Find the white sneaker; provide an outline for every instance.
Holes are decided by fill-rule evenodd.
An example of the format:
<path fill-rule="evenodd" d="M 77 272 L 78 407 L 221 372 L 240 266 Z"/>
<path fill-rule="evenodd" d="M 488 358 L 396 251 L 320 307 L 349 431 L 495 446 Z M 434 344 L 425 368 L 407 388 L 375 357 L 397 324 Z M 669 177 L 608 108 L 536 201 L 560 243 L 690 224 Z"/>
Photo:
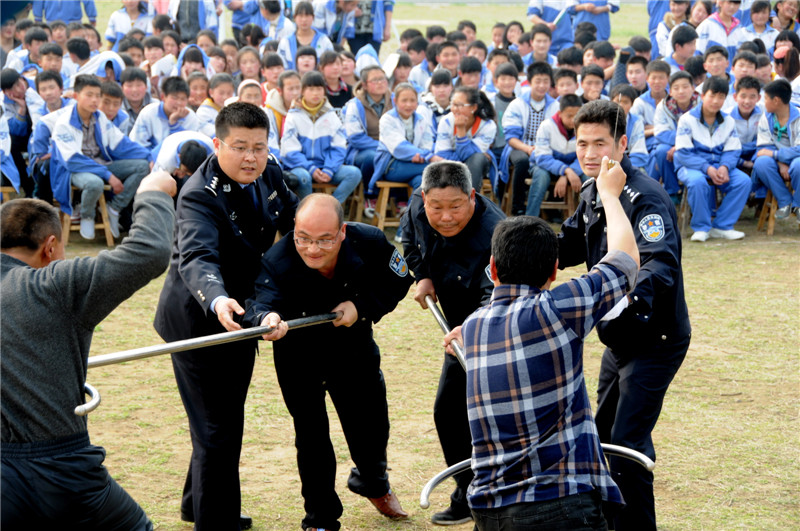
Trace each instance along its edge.
<path fill-rule="evenodd" d="M 785 219 L 789 217 L 791 213 L 792 209 L 790 205 L 786 205 L 786 206 L 780 208 L 776 211 L 775 216 L 776 219 L 779 220 Z"/>
<path fill-rule="evenodd" d="M 745 233 L 743 232 L 732 229 L 724 230 L 713 228 L 709 232 L 709 237 L 714 238 L 718 238 L 732 240 L 736 240 L 741 239 L 745 237 Z"/>
<path fill-rule="evenodd" d="M 119 227 L 119 213 L 117 212 L 108 205 L 106 207 L 108 215 L 109 227 L 111 233 L 114 238 L 118 238 L 120 236 Z"/>
<path fill-rule="evenodd" d="M 375 215 L 375 208 L 377 203 L 377 199 L 365 199 L 364 217 L 368 219 L 373 219 Z"/>
<path fill-rule="evenodd" d="M 692 234 L 691 239 L 691 241 L 703 242 L 707 241 L 709 237 L 709 233 L 705 231 L 696 231 Z"/>
<path fill-rule="evenodd" d="M 87 240 L 94 240 L 95 236 L 95 223 L 94 219 L 87 219 L 81 218 L 80 223 L 80 233 L 81 237 Z"/>

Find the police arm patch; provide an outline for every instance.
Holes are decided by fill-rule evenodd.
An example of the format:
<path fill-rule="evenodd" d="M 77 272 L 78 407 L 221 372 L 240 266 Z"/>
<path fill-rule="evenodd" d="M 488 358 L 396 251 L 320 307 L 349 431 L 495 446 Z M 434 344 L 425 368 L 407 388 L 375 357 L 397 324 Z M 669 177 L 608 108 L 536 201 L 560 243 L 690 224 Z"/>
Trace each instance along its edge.
<path fill-rule="evenodd" d="M 663 239 L 665 232 L 665 224 L 660 214 L 648 214 L 639 222 L 638 227 L 640 232 L 646 241 L 651 242 L 657 242 Z"/>
<path fill-rule="evenodd" d="M 395 249 L 390 260 L 389 266 L 392 271 L 400 277 L 404 277 L 408 275 L 408 267 L 406 261 L 397 249 Z"/>

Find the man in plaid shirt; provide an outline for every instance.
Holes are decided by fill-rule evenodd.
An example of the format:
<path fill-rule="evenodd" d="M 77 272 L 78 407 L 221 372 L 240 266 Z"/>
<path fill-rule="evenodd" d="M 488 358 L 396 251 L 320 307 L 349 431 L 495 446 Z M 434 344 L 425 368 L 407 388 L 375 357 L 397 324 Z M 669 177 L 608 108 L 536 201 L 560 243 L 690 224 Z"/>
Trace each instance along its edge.
<path fill-rule="evenodd" d="M 597 186 L 607 220 L 608 254 L 587 274 L 550 289 L 558 269 L 558 240 L 553 230 L 539 218 L 524 216 L 501 221 L 493 234 L 490 273 L 495 286 L 490 304 L 477 310 L 464 322 L 462 330 L 467 364 L 467 400 L 473 447 L 472 466 L 475 476 L 467 495 L 478 530 L 517 529 L 521 522 L 539 529 L 607 529 L 600 502 L 622 503 L 620 492 L 607 471 L 584 380 L 582 363 L 583 341 L 595 324 L 612 310 L 635 284 L 640 258 L 631 225 L 623 210 L 619 199 L 626 177 L 619 164 L 610 169 L 604 156 Z M 445 338 L 447 343 L 459 334 L 457 330 Z"/>

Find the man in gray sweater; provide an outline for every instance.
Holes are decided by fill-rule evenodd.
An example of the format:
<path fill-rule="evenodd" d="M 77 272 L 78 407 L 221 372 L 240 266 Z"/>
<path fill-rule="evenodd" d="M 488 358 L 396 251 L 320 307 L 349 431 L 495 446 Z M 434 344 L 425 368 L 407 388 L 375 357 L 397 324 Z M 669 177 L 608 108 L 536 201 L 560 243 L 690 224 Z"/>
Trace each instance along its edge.
<path fill-rule="evenodd" d="M 52 526 L 62 529 L 152 530 L 152 524 L 137 503 L 113 480 L 103 465 L 105 450 L 89 442 L 86 418 L 74 415 L 74 407 L 83 403 L 89 351 L 94 327 L 121 303 L 164 271 L 169 261 L 174 225 L 174 180 L 164 171 L 146 177 L 138 188 L 134 210 L 134 222 L 128 237 L 114 250 L 101 252 L 98 256 L 65 260 L 58 211 L 41 200 L 17 199 L 0 207 L 0 332 L 2 339 L 0 402 L 2 429 L 0 507 L 2 529 L 42 529 Z"/>

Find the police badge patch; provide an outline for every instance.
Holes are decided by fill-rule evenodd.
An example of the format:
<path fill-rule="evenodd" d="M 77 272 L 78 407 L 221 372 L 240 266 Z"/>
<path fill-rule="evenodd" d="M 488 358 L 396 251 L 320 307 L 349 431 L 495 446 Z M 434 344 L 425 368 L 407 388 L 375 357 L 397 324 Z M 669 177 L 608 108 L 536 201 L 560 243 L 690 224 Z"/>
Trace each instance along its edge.
<path fill-rule="evenodd" d="M 661 216 L 657 214 L 651 214 L 644 217 L 639 223 L 638 227 L 643 237 L 649 242 L 657 242 L 663 239 L 665 232 L 665 225 Z"/>
<path fill-rule="evenodd" d="M 400 253 L 397 249 L 395 249 L 390 260 L 389 266 L 392 271 L 396 273 L 399 277 L 403 277 L 407 276 L 408 272 L 408 267 L 406 262 Z"/>

